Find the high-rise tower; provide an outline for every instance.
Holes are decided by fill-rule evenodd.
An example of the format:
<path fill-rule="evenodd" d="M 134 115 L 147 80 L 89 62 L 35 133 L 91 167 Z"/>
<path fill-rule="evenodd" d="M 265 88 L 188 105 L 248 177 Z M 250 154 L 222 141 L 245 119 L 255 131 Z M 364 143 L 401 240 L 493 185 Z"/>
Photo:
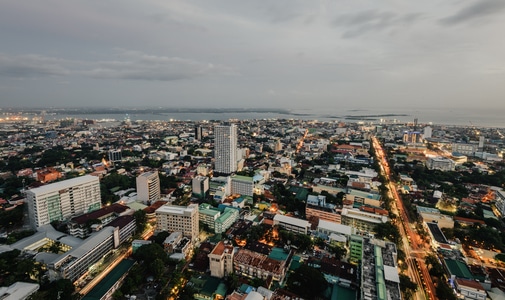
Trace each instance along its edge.
<path fill-rule="evenodd" d="M 228 125 L 219 125 L 215 126 L 214 132 L 215 138 L 215 155 L 215 165 L 214 172 L 221 174 L 231 174 L 237 170 L 237 128 L 235 124 L 227 126 Z"/>

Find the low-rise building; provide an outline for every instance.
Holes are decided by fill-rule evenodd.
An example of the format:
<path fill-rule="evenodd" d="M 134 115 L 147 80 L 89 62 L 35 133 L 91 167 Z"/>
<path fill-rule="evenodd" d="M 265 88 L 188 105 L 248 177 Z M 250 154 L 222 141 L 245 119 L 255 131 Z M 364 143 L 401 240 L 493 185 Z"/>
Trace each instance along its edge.
<path fill-rule="evenodd" d="M 274 217 L 273 222 L 274 220 L 274 225 L 277 225 L 289 231 L 300 233 L 307 234 L 309 229 L 311 225 L 310 224 L 307 220 L 304 220 L 279 214 L 276 214 Z"/>
<path fill-rule="evenodd" d="M 235 272 L 245 276 L 259 278 L 265 280 L 269 278 L 276 281 L 283 281 L 286 273 L 286 261 L 281 261 L 275 260 L 263 254 L 258 253 L 245 249 L 239 249 L 234 258 L 233 263 Z"/>

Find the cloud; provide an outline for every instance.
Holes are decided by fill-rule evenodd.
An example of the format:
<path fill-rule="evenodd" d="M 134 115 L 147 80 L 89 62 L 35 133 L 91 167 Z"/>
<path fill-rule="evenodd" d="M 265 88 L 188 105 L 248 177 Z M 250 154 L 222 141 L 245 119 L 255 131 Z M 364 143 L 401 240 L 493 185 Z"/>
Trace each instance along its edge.
<path fill-rule="evenodd" d="M 10 56 L 4 53 L 0 53 L 0 77 L 7 77 L 20 79 L 23 78 L 29 78 L 51 76 L 61 76 L 69 73 L 68 69 L 64 66 L 67 62 L 67 61 L 55 58 L 36 55 L 26 55 Z"/>
<path fill-rule="evenodd" d="M 346 29 L 343 33 L 343 37 L 348 38 L 356 37 L 372 31 L 381 31 L 389 28 L 393 28 L 410 24 L 419 18 L 420 14 L 416 13 L 412 13 L 403 15 L 400 15 L 394 12 L 388 11 L 367 10 L 356 13 L 339 15 L 334 22 L 334 25 L 338 27 L 343 27 Z"/>
<path fill-rule="evenodd" d="M 441 19 L 439 23 L 446 25 L 454 25 L 486 17 L 491 15 L 496 14 L 505 9 L 505 1 L 501 0 L 480 0 L 469 6 L 463 8 L 454 14 L 448 17 Z"/>
<path fill-rule="evenodd" d="M 0 77 L 20 78 L 71 75 L 82 75 L 87 77 L 96 78 L 114 79 L 170 81 L 188 79 L 204 76 L 221 75 L 236 75 L 237 73 L 231 68 L 221 65 L 177 57 L 155 56 L 133 51 L 129 51 L 121 50 L 121 60 L 115 60 L 92 62 L 66 60 L 36 55 L 11 56 L 0 53 Z"/>
<path fill-rule="evenodd" d="M 127 56 L 133 56 L 130 60 L 118 61 L 108 61 L 100 62 L 99 66 L 88 72 L 85 73 L 91 77 L 100 78 L 111 78 L 120 79 L 143 80 L 170 81 L 176 80 L 189 79 L 202 76 L 213 75 L 229 75 L 234 74 L 232 69 L 221 65 L 217 65 L 210 63 L 205 63 L 193 60 L 176 57 L 156 56 L 130 52 Z"/>

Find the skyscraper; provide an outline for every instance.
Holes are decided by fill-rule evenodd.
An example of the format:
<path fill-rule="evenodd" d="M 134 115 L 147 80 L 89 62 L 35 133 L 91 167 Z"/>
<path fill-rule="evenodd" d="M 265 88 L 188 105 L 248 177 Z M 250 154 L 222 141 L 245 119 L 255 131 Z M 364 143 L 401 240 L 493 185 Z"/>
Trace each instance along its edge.
<path fill-rule="evenodd" d="M 30 222 L 33 228 L 37 228 L 44 225 L 49 224 L 53 221 L 59 221 L 68 219 L 71 217 L 96 210 L 101 207 L 101 199 L 99 178 L 95 176 L 87 175 L 50 184 L 27 190 L 26 193 Z"/>
<path fill-rule="evenodd" d="M 196 125 L 195 128 L 195 140 L 201 141 L 202 137 L 202 132 L 203 130 L 201 126 L 200 125 Z"/>
<path fill-rule="evenodd" d="M 214 172 L 221 174 L 229 174 L 235 172 L 237 169 L 237 128 L 235 124 L 227 126 L 228 125 L 219 125 L 215 126 L 214 132 L 215 136 L 215 165 Z"/>

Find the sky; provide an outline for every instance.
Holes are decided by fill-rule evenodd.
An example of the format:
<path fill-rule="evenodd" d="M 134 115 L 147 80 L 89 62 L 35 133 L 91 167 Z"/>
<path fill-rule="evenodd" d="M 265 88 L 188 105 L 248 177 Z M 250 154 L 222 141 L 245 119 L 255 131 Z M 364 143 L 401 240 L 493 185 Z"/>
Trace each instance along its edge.
<path fill-rule="evenodd" d="M 505 0 L 432 0 L 414 1 L 392 0 L 284 0 L 227 1 L 215 0 L 138 0 L 0 0 L 0 107 L 86 107 L 90 106 L 125 107 L 282 108 L 389 107 L 427 107 L 435 109 L 458 106 L 470 109 L 482 107 L 505 109 Z"/>

